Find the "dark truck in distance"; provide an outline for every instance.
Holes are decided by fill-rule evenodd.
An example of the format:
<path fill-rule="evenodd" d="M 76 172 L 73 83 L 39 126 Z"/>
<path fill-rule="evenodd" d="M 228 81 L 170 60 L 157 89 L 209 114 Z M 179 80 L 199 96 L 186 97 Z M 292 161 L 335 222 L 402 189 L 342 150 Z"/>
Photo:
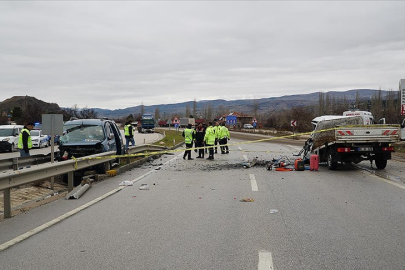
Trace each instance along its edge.
<path fill-rule="evenodd" d="M 69 159 L 73 157 L 77 158 L 90 155 L 111 151 L 115 151 L 117 155 L 124 154 L 124 145 L 121 133 L 115 122 L 111 120 L 101 119 L 78 119 L 76 120 L 67 121 L 64 125 L 64 134 L 59 139 L 59 154 L 57 158 L 60 161 Z M 96 169 L 98 173 L 105 173 L 104 165 L 98 165 L 93 169 Z M 75 184 L 79 182 L 75 174 Z"/>
<path fill-rule="evenodd" d="M 148 132 L 149 133 L 153 133 L 155 128 L 155 122 L 154 118 L 152 114 L 143 114 L 140 123 L 140 127 L 138 127 L 138 132 L 140 133 L 144 133 Z"/>

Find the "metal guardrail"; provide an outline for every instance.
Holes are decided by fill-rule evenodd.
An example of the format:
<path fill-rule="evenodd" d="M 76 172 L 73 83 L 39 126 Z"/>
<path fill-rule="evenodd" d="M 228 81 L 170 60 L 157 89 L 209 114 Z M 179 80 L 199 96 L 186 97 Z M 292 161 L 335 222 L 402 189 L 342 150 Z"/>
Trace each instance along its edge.
<path fill-rule="evenodd" d="M 36 155 L 24 157 L 17 157 L 0 160 L 0 171 L 8 170 L 12 169 L 13 170 L 17 170 L 21 167 L 36 165 L 44 163 L 51 162 L 51 154 L 46 155 L 42 154 L 38 155 Z"/>
<path fill-rule="evenodd" d="M 73 188 L 73 175 L 74 171 L 80 170 L 85 168 L 104 163 L 109 164 L 109 162 L 117 158 L 115 151 L 105 152 L 105 153 L 88 156 L 74 160 L 72 159 L 60 162 L 41 164 L 20 170 L 13 170 L 6 171 L 0 174 L 0 190 L 4 190 L 4 217 L 7 218 L 11 217 L 11 188 L 17 187 L 21 185 L 28 184 L 42 179 L 64 174 L 68 174 L 68 189 L 70 192 Z M 152 145 L 144 145 L 140 146 L 129 147 L 128 153 L 132 154 L 140 153 L 148 151 L 157 152 L 168 149 L 164 147 Z"/>

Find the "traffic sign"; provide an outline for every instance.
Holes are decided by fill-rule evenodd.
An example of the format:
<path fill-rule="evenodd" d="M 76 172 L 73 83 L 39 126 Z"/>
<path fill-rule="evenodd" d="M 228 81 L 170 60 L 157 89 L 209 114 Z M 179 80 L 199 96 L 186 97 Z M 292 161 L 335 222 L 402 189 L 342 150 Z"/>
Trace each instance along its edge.
<path fill-rule="evenodd" d="M 292 127 L 296 127 L 297 123 L 296 120 L 291 120 L 291 125 Z"/>

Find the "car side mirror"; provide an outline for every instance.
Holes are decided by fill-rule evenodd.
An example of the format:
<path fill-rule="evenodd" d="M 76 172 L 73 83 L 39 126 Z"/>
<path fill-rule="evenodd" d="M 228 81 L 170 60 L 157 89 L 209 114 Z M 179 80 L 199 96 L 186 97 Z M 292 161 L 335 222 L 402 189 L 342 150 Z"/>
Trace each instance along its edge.
<path fill-rule="evenodd" d="M 108 139 L 110 140 L 114 139 L 114 135 L 113 134 L 109 134 Z"/>

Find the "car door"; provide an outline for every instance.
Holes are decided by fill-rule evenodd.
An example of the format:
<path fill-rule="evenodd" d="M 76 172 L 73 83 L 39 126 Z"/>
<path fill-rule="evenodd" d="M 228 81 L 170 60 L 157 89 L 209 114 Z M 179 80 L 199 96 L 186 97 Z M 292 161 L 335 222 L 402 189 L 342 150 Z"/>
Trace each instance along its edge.
<path fill-rule="evenodd" d="M 107 151 L 116 151 L 116 140 L 113 128 L 112 127 L 109 122 L 106 122 L 105 125 L 106 132 L 107 138 Z"/>
<path fill-rule="evenodd" d="M 115 141 L 116 145 L 117 155 L 124 154 L 124 146 L 122 136 L 118 126 L 114 123 L 116 122 L 111 122 L 111 127 L 113 131 L 115 137 Z"/>

